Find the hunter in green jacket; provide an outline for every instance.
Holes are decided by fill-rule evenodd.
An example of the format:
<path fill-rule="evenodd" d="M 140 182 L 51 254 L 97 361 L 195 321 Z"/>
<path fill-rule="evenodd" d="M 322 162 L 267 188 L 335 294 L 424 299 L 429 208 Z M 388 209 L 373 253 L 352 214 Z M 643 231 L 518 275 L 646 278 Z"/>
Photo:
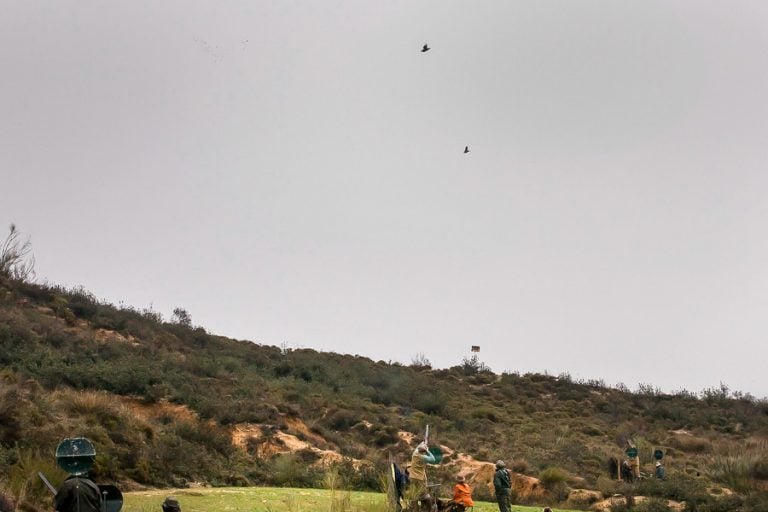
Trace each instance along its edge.
<path fill-rule="evenodd" d="M 495 493 L 500 512 L 510 512 L 511 477 L 509 471 L 506 469 L 504 461 L 498 460 L 496 463 L 496 469 L 493 480 Z"/>

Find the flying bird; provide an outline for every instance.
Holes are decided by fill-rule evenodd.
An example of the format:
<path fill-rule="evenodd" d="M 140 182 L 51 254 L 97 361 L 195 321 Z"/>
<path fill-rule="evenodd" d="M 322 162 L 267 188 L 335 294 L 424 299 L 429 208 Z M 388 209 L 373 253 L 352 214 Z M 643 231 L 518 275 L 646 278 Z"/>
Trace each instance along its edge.
<path fill-rule="evenodd" d="M 465 154 L 470 152 L 470 151 L 468 147 L 469 146 L 465 146 L 465 148 L 463 152 Z"/>
<path fill-rule="evenodd" d="M 428 47 L 428 44 L 424 44 L 421 50 L 422 53 L 425 52 L 429 51 L 431 48 Z"/>

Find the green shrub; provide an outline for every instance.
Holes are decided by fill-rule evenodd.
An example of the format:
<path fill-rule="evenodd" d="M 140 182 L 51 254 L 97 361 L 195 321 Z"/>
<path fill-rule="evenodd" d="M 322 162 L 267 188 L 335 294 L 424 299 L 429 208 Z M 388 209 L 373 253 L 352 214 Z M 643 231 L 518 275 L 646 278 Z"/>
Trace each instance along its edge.
<path fill-rule="evenodd" d="M 595 425 L 590 424 L 586 425 L 581 429 L 582 433 L 588 436 L 594 437 L 603 436 L 603 431 Z"/>
<path fill-rule="evenodd" d="M 667 500 L 659 498 L 649 498 L 638 505 L 635 509 L 639 512 L 668 512 L 671 510 L 667 504 Z"/>
<path fill-rule="evenodd" d="M 499 422 L 498 412 L 495 408 L 488 406 L 484 406 L 472 410 L 471 415 L 472 418 L 481 419 L 486 419 L 492 422 Z"/>
<path fill-rule="evenodd" d="M 750 490 L 752 486 L 752 481 L 756 465 L 765 463 L 761 460 L 754 460 L 752 456 L 745 454 L 734 455 L 718 456 L 714 458 L 711 467 L 712 476 L 717 481 L 729 487 L 738 492 L 746 492 Z"/>
<path fill-rule="evenodd" d="M 618 493 L 619 482 L 611 478 L 604 475 L 602 475 L 597 478 L 596 487 L 602 494 L 604 498 L 606 498 L 615 494 Z"/>
<path fill-rule="evenodd" d="M 677 474 L 669 476 L 666 480 L 662 481 L 662 497 L 679 501 L 684 501 L 689 504 L 689 508 L 694 507 L 700 503 L 706 502 L 708 498 L 705 482 L 701 480 L 684 475 Z"/>
<path fill-rule="evenodd" d="M 398 442 L 399 438 L 397 434 L 397 429 L 389 426 L 384 428 L 378 429 L 373 432 L 373 436 L 372 440 L 374 445 L 378 447 L 384 447 Z"/>
<path fill-rule="evenodd" d="M 567 472 L 562 469 L 558 467 L 551 467 L 545 469 L 540 473 L 539 478 L 543 486 L 548 489 L 553 487 L 558 484 L 565 483 L 567 480 L 568 476 Z"/>
<path fill-rule="evenodd" d="M 327 421 L 328 426 L 334 430 L 338 430 L 345 431 L 358 422 L 358 415 L 354 412 L 349 410 L 341 409 L 331 414 L 328 418 Z"/>
<path fill-rule="evenodd" d="M 768 480 L 768 460 L 763 459 L 754 462 L 751 472 L 751 477 L 762 480 Z"/>
<path fill-rule="evenodd" d="M 37 477 L 39 471 L 45 474 L 54 485 L 60 484 L 65 479 L 66 474 L 56 466 L 52 457 L 44 456 L 38 449 L 16 449 L 16 460 L 6 477 L 5 487 L 7 492 L 19 503 L 24 501 L 39 502 L 50 499 L 50 494 Z"/>
<path fill-rule="evenodd" d="M 294 454 L 283 454 L 276 456 L 273 460 L 273 472 L 270 479 L 270 484 L 281 487 L 311 487 L 319 485 L 322 475 L 299 461 L 298 457 Z"/>
<path fill-rule="evenodd" d="M 768 491 L 762 491 L 753 493 L 747 496 L 744 502 L 744 512 L 768 512 Z"/>
<path fill-rule="evenodd" d="M 709 498 L 706 502 L 701 504 L 698 508 L 699 512 L 730 512 L 740 510 L 743 504 L 743 498 L 737 495 L 729 495 L 731 496 L 713 497 Z"/>
<path fill-rule="evenodd" d="M 567 485 L 568 473 L 564 470 L 558 467 L 551 467 L 542 471 L 539 476 L 540 481 L 551 497 L 556 501 L 564 501 L 568 496 L 568 489 Z"/>

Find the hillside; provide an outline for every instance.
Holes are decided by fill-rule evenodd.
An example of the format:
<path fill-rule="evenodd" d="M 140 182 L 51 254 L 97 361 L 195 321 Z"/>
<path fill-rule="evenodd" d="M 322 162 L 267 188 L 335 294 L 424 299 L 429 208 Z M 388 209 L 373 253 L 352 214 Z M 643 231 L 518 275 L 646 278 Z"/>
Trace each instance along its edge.
<path fill-rule="evenodd" d="M 517 499 L 553 503 L 567 499 L 570 488 L 598 489 L 604 496 L 623 490 L 607 476 L 607 459 L 621 456 L 629 440 L 638 447 L 643 472 L 651 474 L 654 449 L 663 449 L 670 483 L 644 490 L 691 502 L 706 489 L 728 488 L 748 497 L 768 488 L 768 403 L 724 388 L 667 395 L 647 386 L 635 393 L 594 382 L 575 382 L 567 376 L 493 374 L 475 359 L 450 369 L 436 370 L 310 350 L 289 350 L 221 337 L 187 325 L 162 322 L 158 314 L 102 303 L 88 292 L 0 279 L 0 474 L 6 475 L 0 484 L 17 496 L 26 492 L 31 503 L 43 492 L 29 475 L 41 467 L 57 479 L 64 477 L 53 468 L 52 451 L 61 438 L 80 434 L 94 440 L 98 453 L 96 471 L 99 480 L 118 482 L 124 490 L 145 486 L 236 485 L 320 486 L 329 467 L 341 474 L 348 488 L 379 490 L 381 473 L 390 456 L 402 463 L 427 425 L 431 425 L 431 444 L 441 445 L 447 457 L 434 471 L 435 479 L 446 482 L 459 472 L 471 477 L 478 497 L 490 497 L 486 484 L 492 460 L 506 459 L 522 483 L 531 484 Z"/>

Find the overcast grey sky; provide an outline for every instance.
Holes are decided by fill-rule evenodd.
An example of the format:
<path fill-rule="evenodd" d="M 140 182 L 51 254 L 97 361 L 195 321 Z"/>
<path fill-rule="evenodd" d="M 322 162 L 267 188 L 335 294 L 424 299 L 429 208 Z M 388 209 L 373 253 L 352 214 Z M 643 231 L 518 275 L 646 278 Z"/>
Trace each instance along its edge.
<path fill-rule="evenodd" d="M 167 316 L 178 305 L 211 332 L 268 344 L 319 349 L 408 363 L 421 352 L 438 368 L 459 364 L 474 344 L 493 371 L 568 373 L 575 377 L 696 391 L 721 384 L 759 396 L 768 396 L 768 172 L 768 2 L 731 0 L 321 1 L 0 1 L 0 174 L 0 225 L 15 223 L 32 238 L 40 278 L 68 286 L 81 285 L 105 300 L 156 309 Z"/>

